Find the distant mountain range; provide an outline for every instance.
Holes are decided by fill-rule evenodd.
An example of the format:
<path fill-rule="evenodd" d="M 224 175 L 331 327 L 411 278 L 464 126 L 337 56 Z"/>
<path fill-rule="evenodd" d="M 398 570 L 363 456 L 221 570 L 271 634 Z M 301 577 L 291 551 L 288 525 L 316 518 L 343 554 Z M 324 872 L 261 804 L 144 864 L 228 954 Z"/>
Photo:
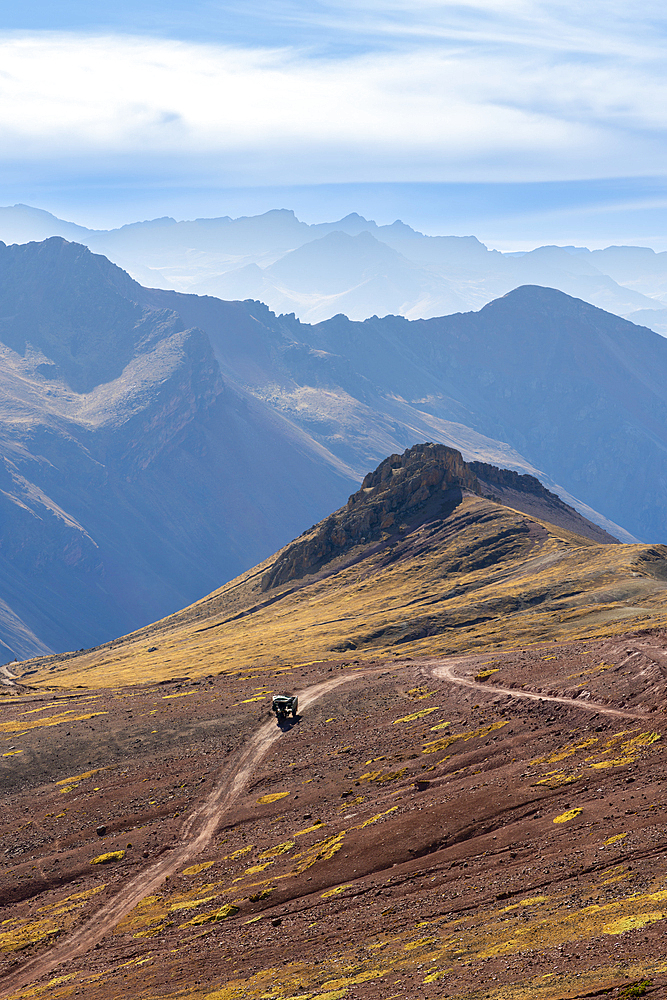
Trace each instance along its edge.
<path fill-rule="evenodd" d="M 131 224 L 111 231 L 89 230 L 25 205 L 0 208 L 0 239 L 9 244 L 60 236 L 83 244 L 114 261 L 144 285 L 218 296 L 227 299 L 258 299 L 278 313 L 294 312 L 302 321 L 319 322 L 340 313 L 357 320 L 390 314 L 414 318 L 428 318 L 478 308 L 522 284 L 550 286 L 667 335 L 667 254 L 640 247 L 613 247 L 592 251 L 577 247 L 542 246 L 526 254 L 504 254 L 487 248 L 474 237 L 425 236 L 399 221 L 383 227 L 354 213 L 333 223 L 306 225 L 288 210 L 277 210 L 255 217 L 204 219 L 182 222 L 167 218 Z"/>
<path fill-rule="evenodd" d="M 620 540 L 667 540 L 667 340 L 553 289 L 521 287 L 477 312 L 411 322 L 399 317 L 353 322 L 341 316 L 311 327 L 256 302 L 226 302 L 210 297 L 142 287 L 116 266 L 78 244 L 54 237 L 44 242 L 0 247 L 0 632 L 4 660 L 99 643 L 176 611 L 258 562 L 342 504 L 368 471 L 386 456 L 428 439 L 458 448 L 467 461 L 480 461 L 534 475 L 583 515 Z"/>

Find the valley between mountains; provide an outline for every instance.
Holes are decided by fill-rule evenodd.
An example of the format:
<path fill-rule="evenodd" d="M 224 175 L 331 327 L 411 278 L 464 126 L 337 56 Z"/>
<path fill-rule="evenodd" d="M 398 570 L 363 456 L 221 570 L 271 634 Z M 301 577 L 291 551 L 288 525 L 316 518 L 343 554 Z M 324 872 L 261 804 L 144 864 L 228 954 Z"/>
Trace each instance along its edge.
<path fill-rule="evenodd" d="M 667 849 L 664 767 L 667 679 L 667 550 L 664 545 L 620 544 L 533 478 L 464 459 L 453 449 L 427 443 L 385 459 L 343 506 L 256 567 L 175 615 L 93 649 L 37 658 L 6 668 L 0 719 L 0 765 L 3 783 L 0 954 L 3 997 L 141 997 L 147 1000 L 318 1000 L 461 997 L 510 999 L 666 996 Z M 299 692 L 299 717 L 278 724 L 269 712 L 272 691 Z"/>

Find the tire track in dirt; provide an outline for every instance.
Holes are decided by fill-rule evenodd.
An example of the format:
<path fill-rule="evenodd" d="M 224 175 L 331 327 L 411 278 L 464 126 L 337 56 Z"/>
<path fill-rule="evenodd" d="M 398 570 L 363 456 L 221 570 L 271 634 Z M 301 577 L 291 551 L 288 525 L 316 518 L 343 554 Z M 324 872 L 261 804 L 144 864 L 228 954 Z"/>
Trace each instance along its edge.
<path fill-rule="evenodd" d="M 179 845 L 147 869 L 142 870 L 112 898 L 63 940 L 44 954 L 36 956 L 25 964 L 5 975 L 0 983 L 6 996 L 48 974 L 60 965 L 86 953 L 102 940 L 122 918 L 163 883 L 167 877 L 173 875 L 202 851 L 213 837 L 222 818 L 238 798 L 254 769 L 273 743 L 283 735 L 283 731 L 273 719 L 261 727 L 249 740 L 234 763 L 225 772 L 209 795 L 183 825 Z M 340 676 L 312 686 L 298 694 L 300 710 L 306 709 L 318 699 L 338 686 L 364 675 L 360 672 Z"/>
<path fill-rule="evenodd" d="M 424 661 L 423 665 L 432 669 L 433 674 L 437 677 L 448 681 L 456 685 L 463 686 L 495 694 L 501 694 L 515 698 L 521 698 L 541 702 L 549 702 L 563 704 L 597 714 L 602 714 L 614 717 L 647 720 L 647 714 L 628 711 L 589 701 L 585 701 L 564 696 L 550 695 L 518 689 L 502 687 L 481 682 L 466 677 L 462 677 L 452 672 L 455 666 L 471 662 L 469 658 L 459 658 L 452 662 L 434 661 Z"/>
<path fill-rule="evenodd" d="M 2 675 L 0 678 L 0 682 L 6 685 L 6 686 L 15 687 L 17 686 L 15 682 L 19 679 L 16 675 L 12 674 L 9 669 L 5 664 L 4 666 L 0 667 L 0 674 Z"/>

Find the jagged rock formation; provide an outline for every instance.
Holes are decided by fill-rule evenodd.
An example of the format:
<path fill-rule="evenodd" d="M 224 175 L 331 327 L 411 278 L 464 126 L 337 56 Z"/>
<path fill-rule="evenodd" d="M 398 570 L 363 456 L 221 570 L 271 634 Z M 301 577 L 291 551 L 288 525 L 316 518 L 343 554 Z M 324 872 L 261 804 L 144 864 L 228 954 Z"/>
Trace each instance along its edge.
<path fill-rule="evenodd" d="M 466 463 L 458 450 L 430 442 L 412 447 L 401 455 L 391 455 L 363 479 L 361 489 L 350 497 L 346 505 L 284 549 L 262 579 L 262 590 L 268 590 L 316 572 L 323 566 L 341 558 L 357 547 L 398 536 L 408 528 L 449 515 L 460 502 L 465 492 L 481 495 L 566 528 L 588 538 L 605 543 L 618 543 L 616 539 L 586 520 L 533 477 L 478 462 Z"/>

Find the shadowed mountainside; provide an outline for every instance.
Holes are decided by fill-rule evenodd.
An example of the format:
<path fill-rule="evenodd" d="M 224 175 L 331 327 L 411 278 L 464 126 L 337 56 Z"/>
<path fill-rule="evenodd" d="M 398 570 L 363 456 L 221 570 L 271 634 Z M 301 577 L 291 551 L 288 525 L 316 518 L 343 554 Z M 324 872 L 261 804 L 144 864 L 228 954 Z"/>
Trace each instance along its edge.
<path fill-rule="evenodd" d="M 55 237 L 44 242 L 0 248 L 0 418 L 2 541 L 0 552 L 0 638 L 4 660 L 93 644 L 161 617 L 239 573 L 339 504 L 375 462 L 427 438 L 461 448 L 465 458 L 537 476 L 587 518 L 622 540 L 665 538 L 665 453 L 667 344 L 659 337 L 551 289 L 521 288 L 479 312 L 411 323 L 396 316 L 355 325 L 341 316 L 312 328 L 252 302 L 240 303 L 143 288 L 108 260 Z"/>
<path fill-rule="evenodd" d="M 139 304 L 140 287 L 115 265 L 79 246 L 57 239 L 0 250 L 0 523 L 0 634 L 2 661 L 94 643 L 127 632 L 191 601 L 274 549 L 348 493 L 353 476 L 305 434 L 222 376 L 205 332 L 186 326 L 176 313 Z"/>
<path fill-rule="evenodd" d="M 667 540 L 667 339 L 553 289 L 525 285 L 475 312 L 411 322 L 397 315 L 354 323 L 342 315 L 311 327 L 291 316 L 276 316 L 260 303 L 226 303 L 216 299 L 145 289 L 143 302 L 178 312 L 185 324 L 206 330 L 223 371 L 296 424 L 363 476 L 369 467 L 393 451 L 400 451 L 420 440 L 435 439 L 461 450 L 467 461 L 477 460 L 535 475 L 587 517 L 624 540 Z M 596 511 L 611 519 L 604 524 Z"/>

